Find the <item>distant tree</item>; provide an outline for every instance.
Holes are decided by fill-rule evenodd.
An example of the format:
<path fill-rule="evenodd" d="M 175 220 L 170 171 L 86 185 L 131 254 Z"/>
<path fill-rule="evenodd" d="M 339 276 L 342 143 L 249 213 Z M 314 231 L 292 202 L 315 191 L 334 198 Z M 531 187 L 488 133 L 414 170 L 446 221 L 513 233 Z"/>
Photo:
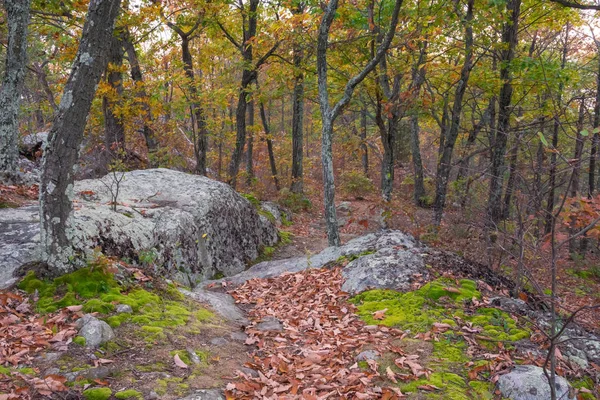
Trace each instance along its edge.
<path fill-rule="evenodd" d="M 63 271 L 68 269 L 71 256 L 70 243 L 72 239 L 68 225 L 73 213 L 73 195 L 74 169 L 91 105 L 101 76 L 107 65 L 107 53 L 111 44 L 115 20 L 119 12 L 120 0 L 91 0 L 83 29 L 79 46 L 70 75 L 64 89 L 58 111 L 48 137 L 48 144 L 44 156 L 40 190 L 42 259 L 56 270 Z"/>
<path fill-rule="evenodd" d="M 16 172 L 18 157 L 18 119 L 19 107 L 24 80 L 27 57 L 27 29 L 30 16 L 30 0 L 4 0 L 4 7 L 6 11 L 8 36 L 6 56 L 6 66 L 4 78 L 0 90 L 0 171 Z"/>

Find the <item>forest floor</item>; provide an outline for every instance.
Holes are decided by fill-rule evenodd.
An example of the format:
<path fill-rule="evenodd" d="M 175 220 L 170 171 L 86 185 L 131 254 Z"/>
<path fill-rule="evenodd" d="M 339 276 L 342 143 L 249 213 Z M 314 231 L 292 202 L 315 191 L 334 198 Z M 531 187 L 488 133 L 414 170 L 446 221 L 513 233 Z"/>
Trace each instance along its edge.
<path fill-rule="evenodd" d="M 76 301 L 65 308 L 40 310 L 45 291 L 41 283 L 21 284 L 21 289 L 0 293 L 1 352 L 9 363 L 0 368 L 0 399 L 37 398 L 77 399 L 87 392 L 89 399 L 177 399 L 197 389 L 226 388 L 229 398 L 254 398 L 257 392 L 270 399 L 287 393 L 307 399 L 337 398 L 336 392 L 357 398 L 442 398 L 446 399 L 495 398 L 493 384 L 498 374 L 518 362 L 542 364 L 542 358 L 515 353 L 515 349 L 502 346 L 506 338 L 496 339 L 495 334 L 540 337 L 532 326 L 517 317 L 503 313 L 487 314 L 488 299 L 498 293 L 507 295 L 507 287 L 493 288 L 459 272 L 447 273 L 457 266 L 433 265 L 438 282 L 418 282 L 408 297 L 389 298 L 376 293 L 351 299 L 341 289 L 340 265 L 266 280 L 252 280 L 230 292 L 246 308 L 251 325 L 243 332 L 196 303 L 177 294 L 170 286 L 117 262 L 118 280 L 108 279 L 103 286 L 122 303 L 130 301 L 135 310 L 130 320 L 114 314 L 110 298 L 103 299 L 98 293 L 75 292 Z M 385 207 L 376 199 L 356 200 L 343 199 L 346 203 L 341 230 L 343 242 L 382 227 L 381 211 L 388 209 L 387 227 L 410 232 L 428 245 L 450 250 L 478 262 L 483 271 L 488 260 L 482 230 L 466 218 L 462 210 L 449 210 L 441 229 L 434 236 L 428 229 L 431 211 L 410 206 L 408 199 L 396 199 Z M 294 215 L 294 224 L 283 229 L 292 233 L 292 242 L 275 250 L 272 260 L 317 253 L 327 246 L 320 199 L 311 197 L 313 209 Z M 589 253 L 592 263 L 582 265 L 563 256 L 559 264 L 559 295 L 566 310 L 588 304 L 599 304 L 600 283 L 579 272 L 589 270 L 598 253 Z M 117 339 L 94 351 L 82 346 L 72 323 L 85 312 L 96 312 L 113 324 Z M 14 187 L 0 189 L 0 201 L 9 201 L 12 206 L 34 201 L 35 190 Z M 549 287 L 547 262 L 544 253 L 527 260 L 534 277 L 544 289 Z M 586 396 L 590 390 L 596 390 L 582 374 L 560 360 L 560 373 L 568 373 Z M 425 301 L 429 313 L 426 318 L 394 309 L 393 303 L 412 305 L 414 298 Z M 278 318 L 283 329 L 262 331 L 255 328 L 266 315 Z M 500 257 L 494 272 L 510 273 L 514 260 Z M 589 314 L 580 320 L 591 328 L 600 328 L 598 315 Z M 355 356 L 369 350 L 379 353 L 376 359 Z M 444 296 L 428 298 L 432 288 L 442 289 Z M 467 307 L 457 302 L 467 299 L 478 298 Z M 403 330 L 397 329 L 399 317 L 405 323 Z M 495 331 L 500 321 L 506 333 Z M 99 296 L 101 303 L 91 301 Z"/>

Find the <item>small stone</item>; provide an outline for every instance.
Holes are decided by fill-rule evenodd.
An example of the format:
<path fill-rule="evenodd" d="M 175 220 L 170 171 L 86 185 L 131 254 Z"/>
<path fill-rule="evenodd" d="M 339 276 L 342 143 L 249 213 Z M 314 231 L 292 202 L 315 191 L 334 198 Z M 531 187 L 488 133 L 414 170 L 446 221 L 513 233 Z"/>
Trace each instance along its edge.
<path fill-rule="evenodd" d="M 201 361 L 199 357 L 193 349 L 189 348 L 186 349 L 186 350 L 191 361 L 195 364 L 200 364 Z"/>
<path fill-rule="evenodd" d="M 371 360 L 377 360 L 380 358 L 380 354 L 377 351 L 373 350 L 366 350 L 356 355 L 356 360 L 357 362 Z"/>
<path fill-rule="evenodd" d="M 283 327 L 280 321 L 276 318 L 271 316 L 266 316 L 268 317 L 264 317 L 258 325 L 256 325 L 256 328 L 261 331 L 282 331 Z"/>
<path fill-rule="evenodd" d="M 84 372 L 83 376 L 84 376 L 88 379 L 95 380 L 99 379 L 103 379 L 110 375 L 112 371 L 111 370 L 111 369 L 105 366 L 98 366 L 100 367 L 91 368 L 86 371 L 82 371 Z"/>
<path fill-rule="evenodd" d="M 147 395 L 149 396 L 146 396 L 146 400 L 154 400 L 159 399 L 159 395 L 156 392 L 152 391 Z"/>
<path fill-rule="evenodd" d="M 212 345 L 219 346 L 223 346 L 229 343 L 225 338 L 221 337 L 217 337 L 210 340 L 210 342 Z"/>
<path fill-rule="evenodd" d="M 243 332 L 235 331 L 237 332 L 231 332 L 229 335 L 232 340 L 238 342 L 242 342 L 242 343 L 246 341 L 248 337 L 248 335 Z"/>
<path fill-rule="evenodd" d="M 46 376 L 51 375 L 56 375 L 60 374 L 60 370 L 57 368 L 53 367 L 48 369 L 44 372 Z"/>
<path fill-rule="evenodd" d="M 56 352 L 50 352 L 43 354 L 39 357 L 45 361 L 53 362 L 58 360 L 62 355 L 62 353 Z"/>
<path fill-rule="evenodd" d="M 258 372 L 255 370 L 250 368 L 244 367 L 240 367 L 238 371 L 253 378 L 258 378 L 259 376 Z"/>
<path fill-rule="evenodd" d="M 517 365 L 510 373 L 500 376 L 497 387 L 503 398 L 507 398 L 511 400 L 546 400 L 551 398 L 549 384 L 542 368 L 531 365 Z M 558 399 L 574 399 L 568 381 L 564 378 L 556 375 L 555 389 L 556 387 L 556 395 Z"/>
<path fill-rule="evenodd" d="M 116 308 L 116 313 L 120 314 L 125 313 L 129 313 L 129 314 L 133 313 L 133 310 L 131 306 L 124 304 L 118 304 Z"/>
<path fill-rule="evenodd" d="M 86 347 L 94 348 L 115 338 L 115 335 L 112 329 L 107 323 L 96 318 L 88 314 L 76 321 L 76 325 L 80 330 L 78 334 L 86 339 Z"/>

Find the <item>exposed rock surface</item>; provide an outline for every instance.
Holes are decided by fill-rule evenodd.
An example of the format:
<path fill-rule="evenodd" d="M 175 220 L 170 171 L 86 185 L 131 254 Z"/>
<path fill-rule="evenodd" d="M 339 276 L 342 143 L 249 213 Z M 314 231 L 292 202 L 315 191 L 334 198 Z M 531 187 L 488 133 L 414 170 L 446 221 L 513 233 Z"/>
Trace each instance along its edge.
<path fill-rule="evenodd" d="M 257 257 L 262 246 L 272 246 L 277 240 L 277 229 L 265 216 L 261 216 L 251 204 L 227 185 L 204 177 L 166 169 L 152 169 L 127 172 L 119 188 L 117 212 L 111 209 L 112 196 L 109 187 L 114 184 L 111 174 L 100 179 L 77 181 L 74 187 L 76 206 L 69 233 L 72 238 L 74 250 L 80 256 L 74 261 L 74 265 L 84 265 L 94 248 L 100 247 L 104 254 L 139 260 L 141 254 L 163 270 L 156 271 L 192 286 L 220 272 L 227 276 L 243 271 L 247 262 Z M 36 246 L 39 241 L 38 213 L 36 208 L 0 209 L 0 285 L 5 285 L 15 268 L 26 262 L 37 260 Z"/>
<path fill-rule="evenodd" d="M 394 234 L 382 235 L 375 244 L 376 253 L 365 255 L 351 262 L 342 270 L 342 275 L 346 279 L 341 289 L 351 294 L 356 294 L 372 288 L 406 291 L 410 289 L 415 274 L 427 275 L 420 249 L 412 237 L 398 232 Z"/>
<path fill-rule="evenodd" d="M 500 377 L 497 385 L 503 397 L 513 400 L 547 400 L 551 398 L 548 380 L 545 375 L 542 368 L 530 365 L 519 365 L 511 372 Z M 556 394 L 558 399 L 573 399 L 575 396 L 570 394 L 570 386 L 564 377 L 556 376 Z"/>
<path fill-rule="evenodd" d="M 218 389 L 203 389 L 199 390 L 192 394 L 178 400 L 224 400 L 226 399 L 222 391 Z"/>
<path fill-rule="evenodd" d="M 37 249 L 37 243 L 39 243 L 39 208 L 36 206 L 28 206 L 15 209 L 8 208 L 0 209 L 0 289 L 12 285 L 17 280 L 13 275 L 13 271 L 23 264 L 36 260 L 38 258 Z"/>
<path fill-rule="evenodd" d="M 79 336 L 86 338 L 86 347 L 95 348 L 102 344 L 114 339 L 115 335 L 111 327 L 105 322 L 98 319 L 91 315 L 86 314 L 76 322 L 76 325 L 79 330 Z"/>
<path fill-rule="evenodd" d="M 275 225 L 279 226 L 283 225 L 284 221 L 292 222 L 292 215 L 290 211 L 285 208 L 274 202 L 269 201 L 261 202 L 260 206 L 263 211 L 271 215 L 275 221 Z"/>
<path fill-rule="evenodd" d="M 225 281 L 229 285 L 239 285 L 250 279 L 259 278 L 269 278 L 288 273 L 298 272 L 310 268 L 321 268 L 343 257 L 351 258 L 369 252 L 376 252 L 386 248 L 399 251 L 410 251 L 415 257 L 419 257 L 418 245 L 411 236 L 398 231 L 382 231 L 353 239 L 341 247 L 328 247 L 318 254 L 305 257 L 299 257 L 281 260 L 266 261 L 255 265 L 245 271 L 233 276 L 214 281 L 206 281 L 205 286 L 215 283 L 219 284 Z M 420 265 L 424 265 L 421 260 Z"/>
<path fill-rule="evenodd" d="M 227 293 L 214 292 L 202 289 L 196 289 L 193 293 L 184 289 L 180 289 L 180 292 L 202 303 L 208 304 L 213 310 L 227 320 L 236 324 L 244 326 L 249 325 L 249 320 L 245 317 L 244 313 L 240 308 L 236 306 L 234 299 Z"/>
<path fill-rule="evenodd" d="M 283 326 L 280 321 L 276 318 L 271 316 L 267 316 L 262 319 L 261 322 L 256 325 L 256 329 L 260 330 L 261 331 L 281 331 L 283 330 Z"/>

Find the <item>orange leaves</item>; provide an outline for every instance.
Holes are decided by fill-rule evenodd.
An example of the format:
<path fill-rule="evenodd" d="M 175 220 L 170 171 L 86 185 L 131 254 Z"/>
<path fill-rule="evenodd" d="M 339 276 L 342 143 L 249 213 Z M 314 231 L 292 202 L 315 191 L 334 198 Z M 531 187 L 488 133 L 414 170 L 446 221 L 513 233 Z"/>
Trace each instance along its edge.
<path fill-rule="evenodd" d="M 253 362 L 246 365 L 258 373 L 253 377 L 240 372 L 238 381 L 230 383 L 227 387 L 227 398 L 246 399 L 279 397 L 310 399 L 343 398 L 376 399 L 380 398 L 397 399 L 404 396 L 398 390 L 381 388 L 372 380 L 379 375 L 379 364 L 374 360 L 366 360 L 369 369 L 361 369 L 355 359 L 356 355 L 364 350 L 364 344 L 381 353 L 392 347 L 388 340 L 402 336 L 402 332 L 383 326 L 366 326 L 353 312 L 355 307 L 347 302 L 348 295 L 341 291 L 342 277 L 339 269 L 327 270 L 312 269 L 299 273 L 286 275 L 268 280 L 251 280 L 231 292 L 237 302 L 254 306 L 248 316 L 255 322 L 245 330 L 249 335 L 246 344 L 257 344 L 258 348 L 253 355 Z M 256 323 L 267 316 L 275 317 L 282 322 L 283 331 L 261 331 L 255 328 Z M 384 318 L 386 309 L 375 312 L 379 318 Z"/>
<path fill-rule="evenodd" d="M 373 315 L 373 319 L 377 320 L 381 320 L 385 319 L 385 313 L 386 313 L 388 309 L 386 307 L 385 309 L 377 311 L 372 314 Z"/>

